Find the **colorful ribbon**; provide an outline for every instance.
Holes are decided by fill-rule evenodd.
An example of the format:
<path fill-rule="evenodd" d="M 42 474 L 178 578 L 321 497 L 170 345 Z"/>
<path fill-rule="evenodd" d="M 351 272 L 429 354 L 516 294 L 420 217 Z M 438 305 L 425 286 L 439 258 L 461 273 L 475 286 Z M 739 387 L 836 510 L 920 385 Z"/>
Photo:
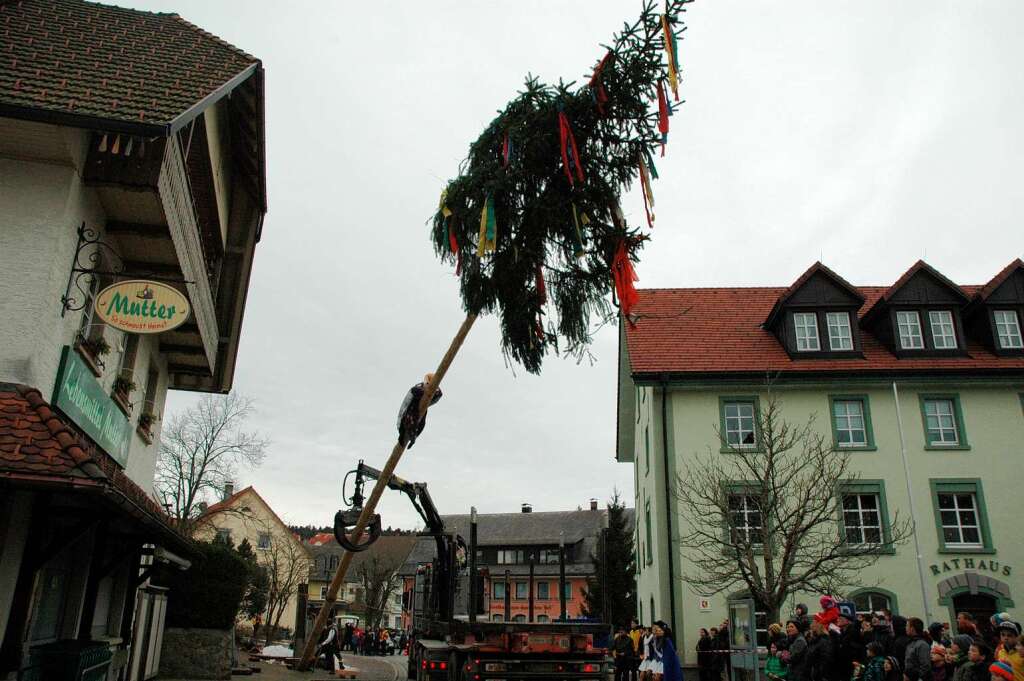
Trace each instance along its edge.
<path fill-rule="evenodd" d="M 497 229 L 493 197 L 488 194 L 481 212 L 480 229 L 477 251 L 477 256 L 482 258 L 485 253 L 492 252 L 496 249 L 496 237 Z"/>
<path fill-rule="evenodd" d="M 504 134 L 502 145 L 502 167 L 508 167 L 512 151 L 512 143 L 507 130 Z"/>
<path fill-rule="evenodd" d="M 441 194 L 439 205 L 439 210 L 442 215 L 444 223 L 446 227 L 450 250 L 456 258 L 457 264 L 455 273 L 457 277 L 461 272 L 461 264 L 462 262 L 460 248 L 453 227 L 451 218 L 453 214 L 451 210 L 446 204 L 447 188 Z"/>
<path fill-rule="evenodd" d="M 561 154 L 565 173 L 569 182 L 570 186 L 574 186 L 574 173 L 579 182 L 584 182 L 584 177 L 582 167 L 576 143 L 568 120 L 564 113 L 559 111 L 559 127 Z"/>
<path fill-rule="evenodd" d="M 669 117 L 671 113 L 664 81 L 660 80 L 658 83 L 658 98 L 659 112 L 658 127 L 661 134 L 661 156 L 664 157 L 665 151 L 665 147 L 667 142 L 669 129 Z"/>
<path fill-rule="evenodd" d="M 604 106 L 608 101 L 608 96 L 601 79 L 602 72 L 606 65 L 614 55 L 613 51 L 609 50 L 596 67 L 588 85 L 591 91 L 591 95 L 596 105 L 599 114 L 604 116 L 605 112 Z"/>
<path fill-rule="evenodd" d="M 573 202 L 572 207 L 574 222 L 576 242 L 576 246 L 574 250 L 574 257 L 581 258 L 585 256 L 584 238 L 582 231 L 581 224 L 585 226 L 590 224 L 589 217 L 584 213 L 579 213 L 576 204 Z"/>
<path fill-rule="evenodd" d="M 675 35 L 670 26 L 669 18 L 667 14 L 663 14 L 661 20 L 664 36 L 665 47 L 668 65 L 668 70 L 669 82 L 674 95 L 675 101 L 679 101 L 678 88 L 678 75 L 679 71 L 678 58 L 678 47 Z"/>
<path fill-rule="evenodd" d="M 616 293 L 622 313 L 628 319 L 633 307 L 638 301 L 638 294 L 633 283 L 638 280 L 632 263 L 629 258 L 626 246 L 626 242 L 624 238 L 619 244 L 612 261 L 611 270 Z"/>
<path fill-rule="evenodd" d="M 541 307 L 547 303 L 547 295 L 545 279 L 544 279 L 542 266 L 538 265 L 536 269 L 536 286 L 539 300 Z"/>
<path fill-rule="evenodd" d="M 654 206 L 654 199 L 651 187 L 651 182 L 647 167 L 644 158 L 645 154 L 641 153 L 638 157 L 638 164 L 641 187 L 644 203 L 645 213 L 649 227 L 653 229 L 653 223 L 655 219 L 653 210 Z"/>

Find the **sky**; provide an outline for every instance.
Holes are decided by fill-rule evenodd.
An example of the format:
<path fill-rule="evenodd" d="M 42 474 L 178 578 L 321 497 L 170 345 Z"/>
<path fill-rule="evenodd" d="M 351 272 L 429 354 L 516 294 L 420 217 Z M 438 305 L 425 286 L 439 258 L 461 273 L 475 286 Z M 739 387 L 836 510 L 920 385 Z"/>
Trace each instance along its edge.
<path fill-rule="evenodd" d="M 253 485 L 288 523 L 328 525 L 341 504 L 341 478 L 360 458 L 380 468 L 395 442 L 395 415 L 406 390 L 436 365 L 463 318 L 454 273 L 434 257 L 427 231 L 441 191 L 474 140 L 531 73 L 546 81 L 585 79 L 617 27 L 639 15 L 640 0 L 542 0 L 319 2 L 144 0 L 122 3 L 143 10 L 172 11 L 261 59 L 266 70 L 268 213 L 253 269 L 234 387 L 256 401 L 258 412 L 249 425 L 272 439 L 262 467 L 239 471 L 236 486 Z M 680 49 L 683 104 L 672 118 L 667 157 L 658 160 L 655 230 L 637 268 L 641 287 L 788 285 L 818 259 L 856 285 L 889 285 L 920 257 L 961 284 L 983 283 L 1024 250 L 1020 161 L 1024 156 L 1024 46 L 1019 39 L 1024 2 L 700 0 L 688 6 Z M 595 337 L 592 363 L 548 358 L 540 377 L 504 364 L 494 318 L 478 321 L 443 385 L 444 399 L 431 409 L 425 434 L 399 463 L 398 474 L 428 484 L 441 513 L 515 512 L 524 501 L 538 511 L 574 509 L 619 490 L 632 502 L 632 469 L 614 461 L 617 330 L 606 326 Z M 380 507 L 385 525 L 415 527 L 419 519 L 404 499 L 389 491 Z M 193 402 L 194 394 L 172 393 L 164 419 Z M 636 190 L 623 203 L 633 225 L 644 221 Z"/>

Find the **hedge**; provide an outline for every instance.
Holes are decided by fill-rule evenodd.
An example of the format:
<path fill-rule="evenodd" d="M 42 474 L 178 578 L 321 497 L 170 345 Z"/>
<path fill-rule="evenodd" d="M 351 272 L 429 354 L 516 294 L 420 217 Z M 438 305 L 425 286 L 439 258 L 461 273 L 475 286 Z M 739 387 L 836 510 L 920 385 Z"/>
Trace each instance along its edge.
<path fill-rule="evenodd" d="M 247 588 L 250 578 L 249 567 L 237 552 L 224 544 L 212 543 L 195 543 L 196 555 L 189 570 L 185 571 L 166 569 L 161 570 L 159 583 L 169 588 L 166 625 L 170 627 L 228 629 L 234 625 L 241 601 Z"/>

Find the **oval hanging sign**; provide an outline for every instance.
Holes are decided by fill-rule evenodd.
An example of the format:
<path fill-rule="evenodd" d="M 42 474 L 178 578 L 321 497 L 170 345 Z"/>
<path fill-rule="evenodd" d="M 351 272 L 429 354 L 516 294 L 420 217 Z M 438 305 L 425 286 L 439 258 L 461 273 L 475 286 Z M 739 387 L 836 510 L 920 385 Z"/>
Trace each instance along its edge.
<path fill-rule="evenodd" d="M 183 324 L 190 316 L 190 305 L 186 297 L 175 288 L 159 282 L 143 280 L 129 280 L 116 283 L 103 289 L 96 297 L 94 305 L 96 314 L 107 324 L 123 331 L 140 334 L 154 334 L 171 330 Z"/>

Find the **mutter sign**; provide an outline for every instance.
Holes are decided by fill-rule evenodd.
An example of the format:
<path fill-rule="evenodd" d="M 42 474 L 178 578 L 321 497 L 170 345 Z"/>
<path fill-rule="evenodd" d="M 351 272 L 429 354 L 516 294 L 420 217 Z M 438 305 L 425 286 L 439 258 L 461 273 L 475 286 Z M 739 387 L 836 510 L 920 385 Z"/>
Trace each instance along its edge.
<path fill-rule="evenodd" d="M 96 314 L 107 324 L 123 331 L 139 334 L 154 334 L 171 330 L 183 324 L 190 316 L 190 306 L 186 297 L 175 288 L 158 282 L 143 280 L 129 280 L 120 282 L 103 289 L 97 296 L 94 304 Z"/>

